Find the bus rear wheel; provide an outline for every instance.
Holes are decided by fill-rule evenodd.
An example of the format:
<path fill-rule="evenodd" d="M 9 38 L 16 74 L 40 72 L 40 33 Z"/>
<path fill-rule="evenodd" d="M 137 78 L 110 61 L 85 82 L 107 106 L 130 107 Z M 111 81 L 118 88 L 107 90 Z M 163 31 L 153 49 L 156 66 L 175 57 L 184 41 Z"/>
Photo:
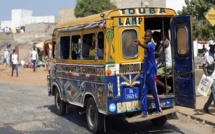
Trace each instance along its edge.
<path fill-rule="evenodd" d="M 103 131 L 104 123 L 104 115 L 102 115 L 102 114 L 98 112 L 98 109 L 94 100 L 92 99 L 94 98 L 89 98 L 88 103 L 87 101 L 86 113 L 86 117 L 88 126 L 90 131 L 95 134 L 96 133 L 102 132 Z"/>
<path fill-rule="evenodd" d="M 64 115 L 66 112 L 66 103 L 61 100 L 59 92 L 57 91 L 55 95 L 55 105 L 57 110 L 56 111 L 58 115 Z"/>
<path fill-rule="evenodd" d="M 167 119 L 167 117 L 166 116 L 162 116 L 151 120 L 152 124 L 156 126 L 162 126 L 166 123 Z"/>

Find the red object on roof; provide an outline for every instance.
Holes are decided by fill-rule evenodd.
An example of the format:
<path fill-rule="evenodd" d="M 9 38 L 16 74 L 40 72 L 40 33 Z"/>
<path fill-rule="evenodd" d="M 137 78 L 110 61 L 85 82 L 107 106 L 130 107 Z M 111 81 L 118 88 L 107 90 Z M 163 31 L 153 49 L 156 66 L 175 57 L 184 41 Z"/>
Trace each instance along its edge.
<path fill-rule="evenodd" d="M 207 44 L 208 41 L 204 40 L 198 40 L 198 43 L 201 44 Z"/>

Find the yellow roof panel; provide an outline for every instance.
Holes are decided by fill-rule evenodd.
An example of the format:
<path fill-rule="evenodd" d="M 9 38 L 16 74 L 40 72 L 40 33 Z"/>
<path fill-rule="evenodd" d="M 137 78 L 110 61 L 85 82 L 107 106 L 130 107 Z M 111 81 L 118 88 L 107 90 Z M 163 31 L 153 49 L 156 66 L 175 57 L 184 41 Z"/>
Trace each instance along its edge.
<path fill-rule="evenodd" d="M 60 22 L 62 23 L 57 24 L 55 28 L 59 28 L 71 26 L 82 24 L 84 24 L 97 21 L 104 19 L 105 18 L 100 17 L 100 14 L 103 14 L 101 13 L 99 14 L 91 15 L 86 17 L 73 19 L 65 22 Z M 103 12 L 105 15 L 106 18 L 107 16 L 110 11 L 105 11 L 107 12 Z"/>

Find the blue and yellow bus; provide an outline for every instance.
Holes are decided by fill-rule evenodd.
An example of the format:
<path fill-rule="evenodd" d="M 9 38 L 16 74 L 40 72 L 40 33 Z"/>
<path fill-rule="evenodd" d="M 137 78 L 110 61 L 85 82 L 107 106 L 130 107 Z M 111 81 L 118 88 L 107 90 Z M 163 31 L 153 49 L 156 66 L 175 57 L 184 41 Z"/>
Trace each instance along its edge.
<path fill-rule="evenodd" d="M 175 106 L 179 105 L 192 108 L 195 108 L 195 82 L 193 58 L 192 33 L 192 23 L 191 16 L 177 16 L 173 9 L 152 7 L 139 7 L 135 8 L 126 8 L 109 11 L 87 17 L 79 18 L 57 24 L 53 32 L 52 44 L 53 58 L 52 65 L 48 75 L 48 92 L 50 96 L 55 96 L 55 105 L 57 109 L 57 113 L 61 115 L 65 114 L 67 105 L 70 104 L 82 108 L 86 113 L 87 123 L 90 131 L 94 133 L 102 131 L 104 127 L 105 117 L 109 115 L 118 115 L 128 122 L 139 122 L 147 120 L 151 120 L 154 125 L 164 125 L 167 119 L 166 115 L 176 112 Z M 155 31 L 168 32 L 171 39 L 172 61 L 173 65 L 172 70 L 172 75 L 162 77 L 164 83 L 171 86 L 171 91 L 166 93 L 166 89 L 158 87 L 158 93 L 163 111 L 161 115 L 154 116 L 155 106 L 152 95 L 148 93 L 148 109 L 149 115 L 143 119 L 136 116 L 141 112 L 141 91 L 143 86 L 144 48 L 133 46 L 133 42 L 138 38 L 142 43 L 146 28 Z"/>

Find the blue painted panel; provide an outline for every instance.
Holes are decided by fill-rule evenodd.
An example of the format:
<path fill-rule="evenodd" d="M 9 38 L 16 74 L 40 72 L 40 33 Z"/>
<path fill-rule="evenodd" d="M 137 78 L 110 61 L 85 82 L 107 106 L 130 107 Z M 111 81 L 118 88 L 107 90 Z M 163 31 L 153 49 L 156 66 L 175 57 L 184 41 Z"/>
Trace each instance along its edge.
<path fill-rule="evenodd" d="M 193 52 L 192 27 L 191 20 L 191 16 L 185 15 L 187 16 L 178 16 L 172 19 L 171 29 L 172 33 L 172 44 L 174 56 L 174 81 L 175 97 L 176 105 L 179 105 L 192 108 L 195 108 L 195 80 L 194 69 Z M 186 28 L 188 37 L 187 38 L 187 44 L 188 48 L 186 49 L 187 53 L 182 55 L 183 54 L 179 54 L 178 45 L 178 39 L 180 35 L 177 34 L 179 28 Z"/>

